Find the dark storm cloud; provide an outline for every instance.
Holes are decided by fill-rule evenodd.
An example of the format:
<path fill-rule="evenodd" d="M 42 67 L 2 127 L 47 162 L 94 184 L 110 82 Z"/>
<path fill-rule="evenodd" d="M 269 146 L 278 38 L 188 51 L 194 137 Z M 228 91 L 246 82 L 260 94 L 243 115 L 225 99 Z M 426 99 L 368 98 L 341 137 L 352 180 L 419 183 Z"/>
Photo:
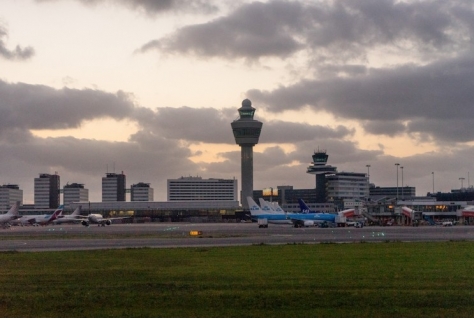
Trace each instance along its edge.
<path fill-rule="evenodd" d="M 414 1 L 404 2 L 392 0 L 381 1 L 377 0 L 358 1 L 343 0 L 331 2 L 322 2 L 317 6 L 310 9 L 313 24 L 307 31 L 307 41 L 313 49 L 324 48 L 338 54 L 346 54 L 350 57 L 356 57 L 360 54 L 364 54 L 367 48 L 373 48 L 380 45 L 399 46 L 403 47 L 407 45 L 410 50 L 449 50 L 452 46 L 467 41 L 462 37 L 469 33 L 470 24 L 467 17 L 459 17 L 459 12 L 469 12 L 465 14 L 472 19 L 473 15 L 473 8 L 464 1 Z M 343 50 L 338 52 L 334 50 Z"/>
<path fill-rule="evenodd" d="M 100 193 L 100 180 L 106 171 L 123 170 L 130 176 L 129 182 L 150 182 L 156 190 L 156 198 L 163 198 L 166 188 L 166 179 L 189 175 L 221 178 L 240 177 L 240 151 L 222 153 L 219 160 L 214 163 L 194 163 L 189 159 L 195 155 L 188 146 L 210 143 L 235 144 L 230 124 L 238 117 L 237 106 L 220 110 L 209 108 L 193 108 L 189 107 L 149 109 L 136 106 L 129 96 L 121 91 L 115 94 L 97 90 L 56 89 L 45 86 L 0 81 L 0 148 L 0 170 L 2 174 L 1 182 L 30 183 L 21 185 L 27 197 L 31 197 L 33 179 L 38 174 L 60 172 L 62 183 L 71 182 L 85 183 L 91 192 L 91 200 L 101 200 L 93 197 Z M 80 139 L 72 137 L 50 138 L 39 138 L 31 134 L 29 130 L 36 129 L 60 130 L 79 126 L 85 120 L 92 120 L 105 117 L 135 122 L 138 129 L 126 142 L 116 142 L 100 141 L 100 131 L 96 140 Z M 306 140 L 309 144 L 317 137 L 323 140 L 335 140 L 349 136 L 353 132 L 342 126 L 332 129 L 327 127 L 278 121 L 265 121 L 260 143 L 299 143 Z M 261 153 L 255 152 L 261 166 L 270 165 L 294 171 L 294 162 L 298 160 L 298 152 L 287 153 L 278 145 L 266 149 Z M 261 184 L 281 182 L 287 173 L 275 172 L 273 179 L 263 179 Z"/>
<path fill-rule="evenodd" d="M 171 139 L 183 140 L 191 142 L 216 143 L 227 143 L 234 144 L 234 139 L 231 129 L 231 122 L 236 119 L 237 114 L 237 108 L 218 110 L 211 108 L 193 108 L 187 107 L 173 108 L 165 107 L 157 109 L 155 112 L 144 110 L 134 112 L 135 118 L 140 121 L 142 126 L 158 135 Z M 352 131 L 340 125 L 334 129 L 322 126 L 288 122 L 282 121 L 265 121 L 261 136 L 260 141 L 264 143 L 289 143 L 306 140 L 310 140 L 317 136 L 324 138 L 342 138 L 353 133 Z"/>
<path fill-rule="evenodd" d="M 71 137 L 51 138 L 46 139 L 33 137 L 26 141 L 14 144 L 0 143 L 0 170 L 2 174 L 0 183 L 19 183 L 21 188 L 25 191 L 25 197 L 32 197 L 33 180 L 40 173 L 53 173 L 57 171 L 61 178 L 61 185 L 74 182 L 83 183 L 90 191 L 90 201 L 101 201 L 101 179 L 106 172 L 123 171 L 127 176 L 127 186 L 133 183 L 142 182 L 149 182 L 155 190 L 155 198 L 164 200 L 166 192 L 166 179 L 179 177 L 185 172 L 194 174 L 199 171 L 198 166 L 188 159 L 191 153 L 187 148 L 182 147 L 171 141 L 157 137 L 151 138 L 153 142 L 151 147 L 144 136 L 135 137 L 133 142 L 115 142 L 81 139 Z"/>
<path fill-rule="evenodd" d="M 121 5 L 133 10 L 139 11 L 151 16 L 161 13 L 170 11 L 179 12 L 202 13 L 206 14 L 218 11 L 217 7 L 212 1 L 198 0 L 75 0 L 87 5 L 108 4 L 106 3 Z M 38 2 L 50 2 L 63 1 L 65 0 L 35 0 Z"/>
<path fill-rule="evenodd" d="M 402 123 L 398 121 L 388 120 L 382 120 L 380 121 L 374 120 L 370 121 L 362 121 L 361 124 L 365 131 L 377 135 L 384 135 L 393 136 L 402 133 L 406 131 L 406 126 Z"/>
<path fill-rule="evenodd" d="M 250 90 L 247 95 L 256 102 L 267 105 L 269 111 L 278 112 L 290 109 L 297 110 L 308 105 L 317 111 L 324 110 L 342 118 L 369 121 L 365 130 L 377 134 L 391 134 L 404 131 L 411 132 L 426 132 L 442 140 L 452 140 L 465 141 L 474 139 L 474 132 L 469 130 L 458 136 L 463 128 L 456 123 L 464 123 L 464 128 L 474 125 L 472 117 L 472 102 L 474 98 L 474 58 L 470 54 L 459 57 L 435 62 L 424 66 L 410 65 L 381 69 L 371 69 L 362 75 L 341 78 L 335 77 L 322 80 L 304 80 L 291 86 L 283 87 L 270 91 Z M 380 123 L 385 122 L 392 121 L 385 129 Z"/>
<path fill-rule="evenodd" d="M 355 132 L 343 126 L 339 126 L 334 129 L 333 128 L 317 125 L 312 125 L 304 123 L 296 123 L 281 121 L 266 121 L 264 125 L 264 130 L 262 130 L 261 140 L 267 143 L 292 143 L 310 140 L 317 138 L 325 139 L 330 138 L 343 138 L 353 134 Z"/>
<path fill-rule="evenodd" d="M 148 123 L 150 129 L 157 132 L 161 136 L 168 138 L 197 142 L 218 143 L 229 143 L 232 139 L 232 133 L 230 127 L 231 119 L 223 117 L 223 113 L 218 110 L 210 108 L 192 108 L 184 106 L 179 108 L 172 108 L 166 107 L 157 109 L 152 121 Z"/>
<path fill-rule="evenodd" d="M 134 105 L 127 94 L 120 91 L 115 94 L 89 89 L 80 90 L 65 88 L 59 90 L 46 86 L 21 83 L 8 83 L 0 80 L 0 111 L 2 115 L 0 119 L 0 130 L 11 128 L 40 129 L 62 129 L 78 127 L 84 120 L 88 120 L 107 117 L 118 119 L 122 119 L 130 115 L 134 109 Z"/>
<path fill-rule="evenodd" d="M 256 2 L 244 4 L 228 15 L 206 23 L 186 26 L 163 38 L 151 41 L 140 48 L 142 52 L 154 49 L 167 53 L 191 54 L 206 57 L 210 57 L 258 59 L 262 57 L 276 57 L 285 58 L 301 50 L 307 50 L 315 57 L 323 57 L 327 60 L 342 60 L 364 57 L 369 49 L 389 47 L 399 50 L 404 48 L 412 53 L 419 52 L 439 54 L 468 46 L 469 38 L 473 31 L 472 21 L 474 17 L 472 6 L 464 1 L 421 1 L 401 2 L 393 0 L 374 0 L 362 1 L 340 0 L 315 2 L 282 1 Z"/>
<path fill-rule="evenodd" d="M 191 53 L 199 56 L 210 57 L 218 56 L 228 58 L 242 57 L 247 58 L 257 58 L 263 56 L 287 56 L 300 49 L 301 45 L 293 34 L 298 27 L 298 17 L 303 13 L 302 8 L 297 2 L 293 5 L 277 1 L 267 4 L 256 2 L 240 7 L 229 16 L 216 19 L 207 23 L 188 26 L 165 38 L 149 42 L 141 48 L 142 53 L 155 48 L 165 52 Z"/>
<path fill-rule="evenodd" d="M 35 52 L 33 48 L 29 46 L 24 48 L 18 45 L 13 49 L 8 49 L 4 39 L 8 38 L 8 33 L 6 29 L 0 24 L 0 57 L 9 60 L 27 60 L 33 56 Z"/>

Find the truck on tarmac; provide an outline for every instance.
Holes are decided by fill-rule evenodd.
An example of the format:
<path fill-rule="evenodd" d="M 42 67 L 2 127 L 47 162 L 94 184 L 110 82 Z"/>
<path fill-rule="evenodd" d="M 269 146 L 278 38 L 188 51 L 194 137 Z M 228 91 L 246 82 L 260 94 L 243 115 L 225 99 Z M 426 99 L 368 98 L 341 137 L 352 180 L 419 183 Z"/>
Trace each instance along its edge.
<path fill-rule="evenodd" d="M 335 223 L 337 227 L 345 227 L 347 221 L 345 216 L 339 216 L 339 215 L 335 217 Z"/>
<path fill-rule="evenodd" d="M 266 218 L 261 218 L 257 220 L 258 227 L 261 228 L 268 228 L 268 219 Z"/>

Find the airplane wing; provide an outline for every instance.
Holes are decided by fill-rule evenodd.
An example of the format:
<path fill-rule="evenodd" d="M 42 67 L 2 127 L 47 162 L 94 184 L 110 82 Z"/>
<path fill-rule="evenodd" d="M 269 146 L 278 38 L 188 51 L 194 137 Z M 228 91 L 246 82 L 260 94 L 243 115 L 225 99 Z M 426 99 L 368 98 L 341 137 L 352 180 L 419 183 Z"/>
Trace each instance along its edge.
<path fill-rule="evenodd" d="M 35 217 L 27 218 L 23 218 L 23 217 L 18 219 L 19 222 L 25 224 L 23 223 L 28 223 L 32 225 L 37 223 L 36 219 Z"/>

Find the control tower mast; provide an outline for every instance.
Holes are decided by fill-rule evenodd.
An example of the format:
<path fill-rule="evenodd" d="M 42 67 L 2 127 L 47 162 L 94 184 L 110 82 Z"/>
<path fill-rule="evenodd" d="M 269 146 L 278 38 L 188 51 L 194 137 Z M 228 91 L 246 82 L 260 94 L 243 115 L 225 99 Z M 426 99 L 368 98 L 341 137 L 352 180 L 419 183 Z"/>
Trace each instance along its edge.
<path fill-rule="evenodd" d="M 313 158 L 312 165 L 307 168 L 307 173 L 312 174 L 316 176 L 316 198 L 317 202 L 326 202 L 326 174 L 332 174 L 337 173 L 337 168 L 327 164 L 328 156 L 325 149 L 320 151 L 318 147 L 318 151 L 315 151 L 312 157 Z"/>
<path fill-rule="evenodd" d="M 240 117 L 239 119 L 232 122 L 231 125 L 236 142 L 241 148 L 241 179 L 242 183 L 241 200 L 242 206 L 248 210 L 247 196 L 252 197 L 253 193 L 253 146 L 257 144 L 259 139 L 263 123 L 253 119 L 255 111 L 255 108 L 253 108 L 250 100 L 246 99 L 242 101 L 242 107 L 238 109 Z"/>

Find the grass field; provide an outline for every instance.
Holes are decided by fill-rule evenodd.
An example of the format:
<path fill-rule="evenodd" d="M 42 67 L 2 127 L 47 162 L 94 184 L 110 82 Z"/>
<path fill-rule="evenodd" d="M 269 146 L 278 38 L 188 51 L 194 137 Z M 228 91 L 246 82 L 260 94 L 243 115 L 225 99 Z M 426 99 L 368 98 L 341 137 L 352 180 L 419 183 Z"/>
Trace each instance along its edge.
<path fill-rule="evenodd" d="M 381 243 L 257 246 L 208 248 L 140 249 L 52 252 L 0 252 L 0 317 L 472 317 L 474 313 L 474 242 L 410 243 Z"/>

